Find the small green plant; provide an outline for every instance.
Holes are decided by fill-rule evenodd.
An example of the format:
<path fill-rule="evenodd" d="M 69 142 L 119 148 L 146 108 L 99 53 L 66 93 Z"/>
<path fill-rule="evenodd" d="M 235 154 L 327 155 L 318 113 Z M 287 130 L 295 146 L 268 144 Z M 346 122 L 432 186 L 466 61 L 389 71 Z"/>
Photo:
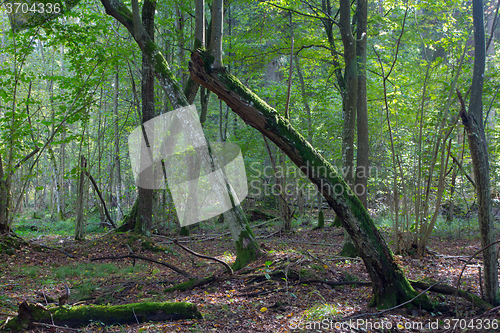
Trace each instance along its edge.
<path fill-rule="evenodd" d="M 337 308 L 336 305 L 328 303 L 324 303 L 322 304 L 314 305 L 314 306 L 306 311 L 305 312 L 303 316 L 304 316 L 304 320 L 309 321 L 320 321 L 326 318 L 333 318 L 338 316 Z"/>
<path fill-rule="evenodd" d="M 270 261 L 266 261 L 265 264 L 264 272 L 264 276 L 265 276 L 267 280 L 271 279 L 270 275 L 268 274 L 272 272 L 272 267 L 271 269 L 272 262 Z"/>

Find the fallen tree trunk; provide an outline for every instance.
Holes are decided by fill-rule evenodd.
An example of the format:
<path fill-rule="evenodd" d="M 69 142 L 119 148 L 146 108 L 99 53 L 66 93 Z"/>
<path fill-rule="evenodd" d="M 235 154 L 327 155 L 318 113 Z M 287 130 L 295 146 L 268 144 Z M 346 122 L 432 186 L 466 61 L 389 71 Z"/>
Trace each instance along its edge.
<path fill-rule="evenodd" d="M 289 121 L 281 116 L 277 112 L 223 68 L 213 68 L 212 64 L 213 58 L 210 54 L 203 51 L 192 52 L 190 70 L 193 79 L 216 94 L 219 98 L 226 102 L 245 122 L 259 131 L 276 144 L 320 190 L 328 203 L 341 219 L 343 226 L 352 238 L 359 251 L 371 279 L 374 295 L 369 305 L 385 308 L 389 308 L 412 299 L 418 294 L 412 287 L 394 260 L 392 252 L 388 247 L 361 202 L 331 165 L 293 128 Z M 425 307 L 431 307 L 427 297 L 419 297 L 413 302 Z"/>
<path fill-rule="evenodd" d="M 420 281 L 410 281 L 412 286 L 419 289 L 426 289 L 430 287 L 429 291 L 447 295 L 453 295 L 457 294 L 458 296 L 467 300 L 473 304 L 481 309 L 486 311 L 492 309 L 492 305 L 489 303 L 483 300 L 479 297 L 470 292 L 463 290 L 444 284 L 438 284 L 434 285 L 431 283 Z"/>
<path fill-rule="evenodd" d="M 70 308 L 60 307 L 48 309 L 40 304 L 33 304 L 25 301 L 20 304 L 17 317 L 5 321 L 0 327 L 0 329 L 5 330 L 25 331 L 27 328 L 31 328 L 37 323 L 53 324 L 58 326 L 79 327 L 87 325 L 93 322 L 100 322 L 106 325 L 119 324 L 128 324 L 152 321 L 167 321 L 185 319 L 197 319 L 202 317 L 195 304 L 182 302 L 166 302 L 162 303 L 150 302 L 110 306 L 95 305 L 83 306 L 75 306 Z"/>

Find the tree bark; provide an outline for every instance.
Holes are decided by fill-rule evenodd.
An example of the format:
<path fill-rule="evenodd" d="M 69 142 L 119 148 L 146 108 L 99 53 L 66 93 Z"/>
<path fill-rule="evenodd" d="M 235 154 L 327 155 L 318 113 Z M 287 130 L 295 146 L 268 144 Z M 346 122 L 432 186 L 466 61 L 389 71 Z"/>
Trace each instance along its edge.
<path fill-rule="evenodd" d="M 114 103 L 113 107 L 114 119 L 114 149 L 115 169 L 114 167 L 115 175 L 115 187 L 115 193 L 116 203 L 117 209 L 116 220 L 122 220 L 121 201 L 121 171 L 120 148 L 119 117 L 118 111 L 119 101 L 119 68 L 120 67 L 116 66 L 116 71 L 114 79 L 114 97 L 113 95 Z"/>
<path fill-rule="evenodd" d="M 361 255 L 371 279 L 374 293 L 371 304 L 382 307 L 389 307 L 412 298 L 417 294 L 395 262 L 391 251 L 374 225 L 373 221 L 360 201 L 334 169 L 291 125 L 273 109 L 224 69 L 212 69 L 209 54 L 199 51 L 193 53 L 190 68 L 193 79 L 212 91 L 228 104 L 246 123 L 258 130 L 277 145 L 321 191 L 327 202 L 341 218 L 342 224 L 352 238 Z M 429 307 L 428 299 L 423 296 L 415 301 Z"/>
<path fill-rule="evenodd" d="M 215 59 L 213 63 L 214 67 L 222 67 L 222 48 L 223 28 L 223 24 L 224 0 L 214 0 L 212 4 L 212 16 L 211 18 L 212 22 L 211 37 L 210 44 L 210 48 Z"/>
<path fill-rule="evenodd" d="M 143 53 L 142 58 L 142 76 L 141 85 L 142 107 L 142 124 L 156 117 L 155 109 L 154 76 L 154 69 L 152 65 L 148 60 L 148 56 Z M 135 231 L 146 236 L 150 236 L 153 223 L 153 205 L 154 193 L 152 189 L 138 187 L 138 218 L 135 225 Z M 156 7 L 156 1 L 145 0 L 142 11 L 142 25 L 154 44 L 154 19 Z"/>
<path fill-rule="evenodd" d="M 481 235 L 481 246 L 485 247 L 494 242 L 494 230 L 490 189 L 490 177 L 487 145 L 484 128 L 483 117 L 483 109 L 482 98 L 484 77 L 485 61 L 485 36 L 483 14 L 483 0 L 473 0 L 474 49 L 474 65 L 473 74 L 468 112 L 466 112 L 464 103 L 459 95 L 462 105 L 460 113 L 461 118 L 468 135 L 469 147 L 473 165 L 478 206 L 478 218 Z M 495 245 L 487 248 L 483 253 L 485 297 L 488 302 L 495 305 L 500 303 L 498 284 L 498 273 L 497 246 Z"/>
<path fill-rule="evenodd" d="M 357 76 L 358 74 L 357 101 L 357 168 L 355 180 L 354 191 L 363 204 L 364 207 L 367 208 L 367 183 L 369 175 L 369 143 L 368 120 L 367 94 L 366 81 L 366 63 L 367 57 L 366 53 L 367 39 L 367 0 L 357 0 L 356 13 L 356 25 L 357 29 L 356 34 Z"/>
<path fill-rule="evenodd" d="M 84 208 L 84 202 L 85 180 L 85 175 L 84 177 L 87 162 L 83 154 L 80 158 L 80 173 L 78 181 L 78 188 L 75 213 L 76 213 L 75 222 L 75 240 L 85 240 L 84 223 L 84 216 L 83 212 Z"/>
<path fill-rule="evenodd" d="M 6 172 L 4 170 L 1 154 L 0 155 L 0 234 L 4 234 L 10 232 L 10 227 L 8 222 L 9 202 L 9 180 L 6 176 Z"/>
<path fill-rule="evenodd" d="M 354 136 L 356 124 L 357 94 L 358 86 L 358 82 L 356 50 L 356 41 L 353 35 L 351 27 L 351 16 L 350 14 L 351 8 L 349 0 L 340 0 L 339 5 L 340 19 L 339 24 L 341 37 L 344 48 L 344 55 L 345 69 L 344 74 L 345 88 L 342 92 L 343 111 L 342 150 L 342 167 L 346 172 L 345 181 L 350 187 L 354 187 Z"/>

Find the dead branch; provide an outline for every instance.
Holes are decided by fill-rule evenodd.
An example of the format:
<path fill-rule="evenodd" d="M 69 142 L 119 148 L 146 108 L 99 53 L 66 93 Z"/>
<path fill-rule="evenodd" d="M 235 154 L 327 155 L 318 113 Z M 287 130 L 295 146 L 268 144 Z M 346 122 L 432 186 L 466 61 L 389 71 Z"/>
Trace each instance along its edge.
<path fill-rule="evenodd" d="M 39 147 L 35 147 L 35 149 L 21 160 L 15 165 L 13 169 L 15 170 L 19 168 L 22 164 L 28 160 L 37 153 L 38 153 L 40 149 Z"/>
<path fill-rule="evenodd" d="M 104 200 L 98 188 L 97 184 L 91 174 L 86 170 L 84 172 L 85 174 L 90 180 L 94 188 L 95 189 L 102 204 L 107 218 L 115 230 L 117 228 L 113 220 L 110 215 Z"/>
<path fill-rule="evenodd" d="M 467 300 L 473 304 L 484 310 L 489 310 L 492 306 L 487 302 L 483 300 L 477 296 L 469 292 L 462 290 L 456 288 L 439 282 L 431 285 L 428 283 L 420 281 L 410 281 L 411 285 L 415 288 L 422 289 L 426 288 L 430 291 L 442 294 L 449 295 L 457 295 Z M 455 300 L 456 303 L 456 297 Z"/>
<path fill-rule="evenodd" d="M 475 189 L 476 185 L 475 182 L 468 173 L 464 170 L 461 162 L 450 152 L 450 156 L 451 156 L 454 163 L 456 164 L 466 177 L 473 186 Z"/>
<path fill-rule="evenodd" d="M 488 248 L 493 245 L 500 243 L 500 240 L 498 240 L 494 242 L 481 249 L 472 255 L 467 261 L 464 265 L 457 281 L 456 288 L 457 292 L 459 291 L 460 281 L 465 269 L 472 259 L 474 259 L 474 257 Z M 455 293 L 454 301 L 456 305 L 456 301 L 457 293 Z M 490 305 L 489 304 L 489 308 L 485 309 L 488 310 L 492 308 L 492 306 Z M 461 99 L 461 95 L 458 93 L 459 94 L 459 98 Z M 463 100 L 461 100 L 461 103 L 463 103 Z M 488 304 L 490 303 L 484 302 Z"/>
<path fill-rule="evenodd" d="M 65 327 L 51 324 L 36 322 L 32 322 L 32 324 L 39 326 L 44 326 L 44 327 L 60 329 L 74 331 L 78 332 L 82 332 L 85 330 L 80 329 Z"/>
<path fill-rule="evenodd" d="M 179 243 L 177 240 L 174 240 L 173 242 L 184 250 L 193 255 L 204 259 L 215 261 L 222 264 L 230 273 L 232 276 L 234 272 L 231 267 L 225 262 L 214 257 L 212 257 L 200 254 L 180 244 Z"/>
<path fill-rule="evenodd" d="M 93 258 L 92 257 L 91 261 L 104 260 L 113 260 L 129 258 L 135 259 L 139 259 L 159 264 L 167 267 L 173 270 L 179 274 L 191 279 L 192 278 L 193 278 L 190 274 L 170 264 L 153 259 L 149 258 L 140 255 L 130 254 L 126 254 L 128 255 L 114 256 L 109 256 Z"/>
<path fill-rule="evenodd" d="M 329 281 L 317 279 L 308 279 L 306 280 L 300 280 L 301 285 L 302 284 L 306 284 L 319 283 L 328 285 L 332 286 L 347 285 L 353 285 L 370 286 L 372 283 L 368 281 Z"/>

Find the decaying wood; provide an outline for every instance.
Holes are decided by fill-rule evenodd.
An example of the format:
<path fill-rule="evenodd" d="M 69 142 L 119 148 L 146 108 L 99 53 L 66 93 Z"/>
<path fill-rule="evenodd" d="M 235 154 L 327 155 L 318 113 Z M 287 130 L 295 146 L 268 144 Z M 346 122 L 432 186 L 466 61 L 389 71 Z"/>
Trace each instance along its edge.
<path fill-rule="evenodd" d="M 374 296 L 370 304 L 385 307 L 390 307 L 414 298 L 417 294 L 406 279 L 402 270 L 398 267 L 390 250 L 361 202 L 329 162 L 324 159 L 292 126 L 289 121 L 280 116 L 276 110 L 272 108 L 225 69 L 212 67 L 210 55 L 200 50 L 192 53 L 190 65 L 190 71 L 194 80 L 213 92 L 229 106 L 239 116 L 249 125 L 255 128 L 278 146 L 321 192 L 329 205 L 341 219 L 343 227 L 348 232 L 359 251 L 372 282 Z M 415 302 L 424 307 L 432 307 L 425 297 L 421 297 Z"/>
<path fill-rule="evenodd" d="M 185 319 L 197 319 L 202 317 L 195 304 L 182 302 L 148 302 L 109 306 L 99 305 L 90 305 L 74 306 L 70 308 L 62 307 L 47 308 L 38 303 L 34 304 L 24 301 L 19 305 L 18 316 L 7 320 L 0 326 L 0 329 L 5 330 L 24 331 L 36 325 L 46 324 L 57 326 L 80 327 L 85 326 L 93 322 L 100 322 L 106 325 L 121 324 L 132 324 L 153 321 L 167 321 Z"/>
<path fill-rule="evenodd" d="M 425 289 L 430 288 L 427 290 L 434 292 L 447 295 L 456 295 L 467 300 L 479 308 L 483 310 L 488 310 L 492 308 L 491 304 L 483 300 L 477 296 L 469 292 L 444 284 L 439 283 L 431 284 L 426 282 L 420 281 L 410 281 L 413 287 L 420 289 Z"/>

